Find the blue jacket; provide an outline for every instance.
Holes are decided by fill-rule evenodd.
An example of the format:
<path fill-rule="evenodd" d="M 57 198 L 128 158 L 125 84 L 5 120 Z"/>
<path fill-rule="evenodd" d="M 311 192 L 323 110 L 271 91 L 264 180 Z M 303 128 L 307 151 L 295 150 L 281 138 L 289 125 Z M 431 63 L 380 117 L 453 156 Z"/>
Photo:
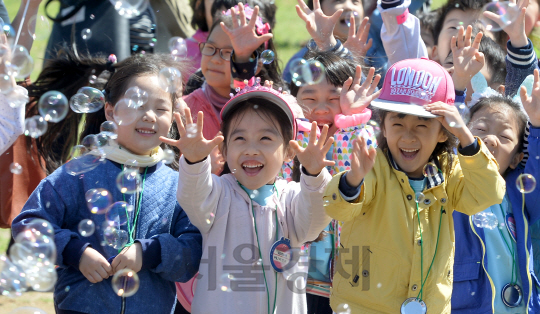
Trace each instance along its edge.
<path fill-rule="evenodd" d="M 455 244 L 454 277 L 452 300 L 452 313 L 473 314 L 493 313 L 494 293 L 501 293 L 496 291 L 486 270 L 489 262 L 485 253 L 485 236 L 482 228 L 477 228 L 472 221 L 472 217 L 460 213 L 454 212 Z M 530 157 L 525 167 L 519 166 L 506 176 L 506 187 L 508 198 L 512 205 L 517 231 L 517 252 L 519 267 L 519 273 L 521 277 L 524 303 L 528 301 L 528 313 L 540 313 L 540 298 L 538 288 L 540 284 L 533 270 L 534 261 L 529 225 L 534 223 L 540 219 L 540 193 L 538 189 L 531 193 L 525 194 L 525 207 L 522 212 L 522 194 L 516 189 L 516 180 L 520 174 L 525 173 L 531 174 L 536 178 L 540 178 L 540 160 Z M 529 138 L 529 153 L 533 156 L 540 156 L 540 128 L 531 127 Z"/>
<path fill-rule="evenodd" d="M 93 285 L 83 276 L 78 267 L 82 253 L 88 245 L 108 259 L 117 255 L 118 251 L 109 246 L 100 246 L 103 240 L 102 225 L 105 220 L 105 215 L 91 214 L 86 204 L 85 192 L 94 188 L 105 188 L 111 193 L 113 202 L 122 201 L 123 197 L 116 185 L 116 176 L 122 170 L 119 164 L 107 160 L 94 169 L 80 176 L 73 176 L 67 173 L 64 165 L 42 181 L 31 195 L 20 214 L 13 220 L 12 227 L 14 236 L 22 231 L 26 222 L 33 218 L 41 218 L 50 222 L 55 229 L 56 259 L 58 278 L 54 293 L 54 302 L 59 309 L 90 313 L 170 313 L 176 303 L 176 293 L 174 281 L 188 281 L 198 270 L 202 252 L 202 237 L 197 228 L 191 224 L 188 218 L 176 200 L 176 192 L 178 181 L 178 173 L 160 163 L 147 169 L 141 208 L 136 228 L 135 239 L 142 244 L 143 252 L 143 267 L 138 273 L 140 284 L 138 292 L 130 298 L 122 298 L 116 295 L 111 286 L 111 278 Z M 82 237 L 78 232 L 78 223 L 84 219 L 92 219 L 97 227 L 95 233 L 88 237 Z M 128 203 L 134 205 L 135 195 L 125 195 Z M 132 223 L 136 209 L 128 213 L 128 218 Z"/>

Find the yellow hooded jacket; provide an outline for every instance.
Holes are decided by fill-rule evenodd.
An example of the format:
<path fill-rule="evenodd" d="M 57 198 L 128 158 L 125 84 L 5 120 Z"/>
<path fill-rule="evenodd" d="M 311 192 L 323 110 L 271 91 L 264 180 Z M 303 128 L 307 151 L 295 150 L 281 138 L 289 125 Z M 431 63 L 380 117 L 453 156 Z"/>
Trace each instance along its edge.
<path fill-rule="evenodd" d="M 423 299 L 427 306 L 428 313 L 450 313 L 453 276 L 454 242 L 453 209 L 471 216 L 493 205 L 501 203 L 505 193 L 505 180 L 499 175 L 497 161 L 479 139 L 480 150 L 474 156 L 452 155 L 453 161 L 449 164 L 449 156 L 445 154 L 433 161 L 441 172 L 428 179 L 424 191 L 425 199 L 418 204 L 422 234 L 421 240 L 414 192 L 409 183 L 407 175 L 401 171 L 390 155 L 378 149 L 374 167 L 365 177 L 359 198 L 351 202 L 344 200 L 339 190 L 339 182 L 343 173 L 336 175 L 328 186 L 324 196 L 327 214 L 336 220 L 343 221 L 341 240 L 330 302 L 334 310 L 341 304 L 347 303 L 354 313 L 399 313 L 402 304 L 407 298 L 418 297 L 422 285 L 421 280 L 425 278 L 436 251 L 436 256 L 423 289 Z M 421 273 L 421 243 L 423 247 L 423 277 Z"/>

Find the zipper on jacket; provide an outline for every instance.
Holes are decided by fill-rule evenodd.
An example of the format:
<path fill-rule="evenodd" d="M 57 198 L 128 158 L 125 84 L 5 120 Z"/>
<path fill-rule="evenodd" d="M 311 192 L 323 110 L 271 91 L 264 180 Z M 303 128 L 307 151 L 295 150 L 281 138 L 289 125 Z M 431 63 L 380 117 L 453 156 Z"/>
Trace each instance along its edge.
<path fill-rule="evenodd" d="M 469 223 L 474 233 L 478 238 L 482 245 L 483 252 L 482 257 L 482 267 L 487 276 L 490 283 L 491 288 L 492 292 L 492 309 L 493 313 L 495 311 L 494 306 L 494 304 L 496 292 L 494 284 L 485 266 L 484 262 L 486 249 L 485 250 L 485 245 L 482 239 L 478 234 L 475 229 L 474 225 L 472 221 L 472 216 L 469 216 Z"/>
<path fill-rule="evenodd" d="M 121 310 L 120 314 L 125 314 L 125 297 L 122 297 L 122 303 L 121 301 L 122 307 L 121 305 Z"/>
<path fill-rule="evenodd" d="M 524 223 L 525 228 L 525 232 L 524 243 L 526 255 L 526 269 L 528 281 L 529 291 L 527 302 L 525 305 L 526 307 L 526 313 L 529 313 L 529 305 L 532 292 L 532 280 L 529 268 L 530 257 L 529 252 L 527 248 L 528 230 L 528 222 L 524 212 L 525 208 L 524 207 L 526 206 L 522 206 L 522 215 Z M 523 193 L 522 195 L 523 198 L 525 197 Z M 517 240 L 516 238 L 516 242 L 517 244 Z M 523 200 L 524 203 L 524 199 Z"/>

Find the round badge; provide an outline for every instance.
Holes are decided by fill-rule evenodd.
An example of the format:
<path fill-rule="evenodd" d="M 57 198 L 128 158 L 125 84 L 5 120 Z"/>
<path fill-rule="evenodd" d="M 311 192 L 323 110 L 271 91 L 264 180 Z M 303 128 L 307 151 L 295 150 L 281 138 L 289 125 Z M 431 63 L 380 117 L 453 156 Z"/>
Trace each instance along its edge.
<path fill-rule="evenodd" d="M 511 308 L 519 306 L 522 300 L 522 291 L 518 284 L 511 284 L 509 283 L 504 286 L 501 292 L 501 297 L 503 302 L 507 307 L 511 307 Z"/>
<path fill-rule="evenodd" d="M 272 266 L 276 272 L 283 272 L 286 266 L 290 263 L 291 259 L 291 252 L 290 240 L 283 237 L 272 245 L 270 252 L 270 260 Z"/>
<path fill-rule="evenodd" d="M 516 234 L 517 234 L 516 230 L 516 226 L 515 219 L 513 215 L 513 214 L 510 213 L 506 215 L 505 219 L 505 223 L 508 231 L 514 241 L 515 243 L 516 241 Z"/>
<path fill-rule="evenodd" d="M 425 303 L 425 302 L 418 298 L 407 298 L 403 303 L 400 310 L 401 314 L 425 314 L 427 311 L 427 307 Z"/>

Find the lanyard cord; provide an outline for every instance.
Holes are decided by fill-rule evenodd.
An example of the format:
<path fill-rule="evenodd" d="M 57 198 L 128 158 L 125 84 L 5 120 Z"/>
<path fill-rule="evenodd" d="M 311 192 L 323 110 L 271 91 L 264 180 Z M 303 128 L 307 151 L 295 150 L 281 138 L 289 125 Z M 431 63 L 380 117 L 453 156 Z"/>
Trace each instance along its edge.
<path fill-rule="evenodd" d="M 274 300 L 273 304 L 272 311 L 270 311 L 270 298 L 268 285 L 264 268 L 263 258 L 260 246 L 257 227 L 253 205 L 253 200 L 249 196 L 251 205 L 254 226 L 255 228 L 256 237 L 258 248 L 259 256 L 261 260 L 261 268 L 263 272 L 263 275 L 265 283 L 267 296 L 267 300 L 268 314 L 274 313 L 276 305 L 277 295 L 277 272 L 274 271 L 275 277 L 275 285 Z M 277 206 L 276 204 L 275 221 L 276 230 L 275 233 L 275 243 L 278 239 L 278 227 Z M 239 186 L 249 195 L 249 194 L 244 187 L 240 182 L 238 182 Z M 274 190 L 278 195 L 277 189 L 274 182 Z"/>
<path fill-rule="evenodd" d="M 131 220 L 127 219 L 127 226 L 128 230 L 129 242 L 123 247 L 128 247 L 132 245 L 134 242 L 134 234 L 136 227 L 140 210 L 142 204 L 142 200 L 144 189 L 146 176 L 148 168 L 149 167 L 146 167 L 144 173 L 142 184 L 142 188 L 140 193 L 139 195 L 139 199 L 137 202 L 137 196 L 135 199 L 136 204 L 135 205 L 137 208 L 134 218 L 133 226 L 131 227 L 130 221 Z M 123 194 L 123 198 L 124 202 L 126 201 L 124 192 Z M 129 217 L 127 210 L 127 206 L 126 209 L 126 216 Z M 124 165 L 122 165 L 122 172 L 124 169 Z M 120 249 L 119 252 L 121 251 Z"/>
<path fill-rule="evenodd" d="M 512 256 L 512 269 L 511 284 L 517 284 L 514 281 L 515 278 L 517 282 L 517 272 L 515 260 L 515 254 L 514 245 L 512 241 L 508 241 L 512 244 L 511 247 L 508 243 L 506 238 L 498 226 L 497 227 L 497 228 L 502 239 L 503 239 L 506 246 Z M 502 216 L 506 221 L 506 213 L 503 208 L 501 204 L 499 204 L 499 207 L 501 211 Z M 494 212 L 491 209 L 492 213 Z"/>
<path fill-rule="evenodd" d="M 441 226 L 442 220 L 443 207 L 441 205 L 441 211 L 438 230 L 436 245 L 434 254 L 426 275 L 424 279 L 423 276 L 423 244 L 422 231 L 420 223 L 419 210 L 418 201 L 416 204 L 417 216 L 419 225 L 421 242 L 420 245 L 421 247 L 421 288 L 417 297 L 417 299 L 421 299 L 422 301 L 423 293 L 423 289 L 432 268 L 437 252 L 439 240 Z"/>

